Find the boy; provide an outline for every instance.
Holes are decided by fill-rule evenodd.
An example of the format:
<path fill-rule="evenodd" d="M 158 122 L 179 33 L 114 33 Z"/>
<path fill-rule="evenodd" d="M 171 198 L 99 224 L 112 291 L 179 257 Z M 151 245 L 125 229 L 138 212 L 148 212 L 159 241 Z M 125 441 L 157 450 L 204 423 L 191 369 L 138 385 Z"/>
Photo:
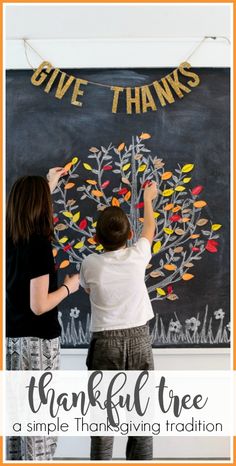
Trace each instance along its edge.
<path fill-rule="evenodd" d="M 91 254 L 83 262 L 80 274 L 80 283 L 90 295 L 91 309 L 91 329 L 93 333 L 86 364 L 89 370 L 154 370 L 154 365 L 149 332 L 148 321 L 153 318 L 153 312 L 144 279 L 146 267 L 151 259 L 151 245 L 154 237 L 155 229 L 152 202 L 157 195 L 157 184 L 152 182 L 144 189 L 144 221 L 141 236 L 135 245 L 127 248 L 126 243 L 133 236 L 128 218 L 120 207 L 108 207 L 100 214 L 97 223 L 95 240 L 104 246 L 104 254 Z M 129 437 L 126 449 L 126 460 L 152 460 L 152 437 Z M 113 437 L 97 437 L 93 436 L 91 442 L 91 460 L 112 460 Z"/>

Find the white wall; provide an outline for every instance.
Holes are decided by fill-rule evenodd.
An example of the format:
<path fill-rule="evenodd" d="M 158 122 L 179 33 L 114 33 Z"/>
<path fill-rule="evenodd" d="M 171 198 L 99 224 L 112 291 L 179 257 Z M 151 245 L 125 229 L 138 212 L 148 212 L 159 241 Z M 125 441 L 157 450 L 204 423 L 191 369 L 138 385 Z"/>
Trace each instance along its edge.
<path fill-rule="evenodd" d="M 141 4 L 133 5 L 129 4 L 111 5 L 106 4 L 60 5 L 14 5 L 5 5 L 5 65 L 7 69 L 28 69 L 29 65 L 26 60 L 22 38 L 27 38 L 43 57 L 59 67 L 159 67 L 163 66 L 175 67 L 188 56 L 204 36 L 219 36 L 216 40 L 208 39 L 199 49 L 190 61 L 193 66 L 210 66 L 221 67 L 230 66 L 231 56 L 231 47 L 225 37 L 231 40 L 231 17 L 232 5 L 226 4 Z M 155 439 L 154 456 L 159 459 L 169 458 L 174 459 L 188 458 L 203 459 L 224 459 L 230 456 L 230 443 L 228 438 L 163 438 Z M 155 350 L 155 362 L 157 370 L 180 369 L 203 369 L 207 370 L 220 369 L 230 369 L 230 355 L 227 349 L 198 350 L 200 349 Z M 60 438 L 57 454 L 57 458 L 89 458 L 89 438 Z M 85 350 L 64 350 L 62 356 L 62 369 L 85 369 Z M 115 459 L 124 457 L 124 439 L 116 439 L 114 454 Z M 29 58 L 35 68 L 42 60 L 29 50 Z"/>

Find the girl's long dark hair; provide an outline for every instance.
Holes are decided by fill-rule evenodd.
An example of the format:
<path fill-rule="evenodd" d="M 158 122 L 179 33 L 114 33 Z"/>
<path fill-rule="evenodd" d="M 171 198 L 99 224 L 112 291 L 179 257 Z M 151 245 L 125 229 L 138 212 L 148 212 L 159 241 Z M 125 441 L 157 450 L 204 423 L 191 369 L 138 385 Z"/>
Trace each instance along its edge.
<path fill-rule="evenodd" d="M 53 238 L 53 216 L 51 196 L 49 186 L 45 178 L 38 176 L 25 176 L 18 179 L 14 184 L 11 190 L 8 198 L 6 214 L 6 229 L 7 237 L 11 239 L 15 245 L 21 240 L 28 241 L 31 236 L 35 234 L 40 235 L 49 239 Z"/>

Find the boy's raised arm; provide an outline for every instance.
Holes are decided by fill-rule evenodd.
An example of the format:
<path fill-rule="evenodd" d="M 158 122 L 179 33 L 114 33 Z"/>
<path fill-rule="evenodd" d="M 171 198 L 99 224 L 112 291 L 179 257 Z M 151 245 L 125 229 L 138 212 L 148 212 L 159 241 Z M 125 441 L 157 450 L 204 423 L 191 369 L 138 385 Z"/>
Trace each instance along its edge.
<path fill-rule="evenodd" d="M 144 188 L 144 222 L 142 231 L 141 236 L 147 238 L 151 244 L 152 244 L 155 232 L 156 225 L 154 219 L 152 202 L 157 196 L 157 186 L 156 182 L 152 182 Z"/>

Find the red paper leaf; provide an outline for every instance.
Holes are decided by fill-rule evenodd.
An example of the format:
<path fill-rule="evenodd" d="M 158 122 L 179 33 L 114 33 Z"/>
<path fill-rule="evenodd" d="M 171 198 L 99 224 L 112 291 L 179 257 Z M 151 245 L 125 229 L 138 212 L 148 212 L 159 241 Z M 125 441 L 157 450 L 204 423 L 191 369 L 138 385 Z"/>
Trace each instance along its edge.
<path fill-rule="evenodd" d="M 180 220 L 181 218 L 181 216 L 177 214 L 172 215 L 169 219 L 171 222 L 176 222 Z"/>
<path fill-rule="evenodd" d="M 53 220 L 54 224 L 58 222 L 59 218 L 58 217 L 54 217 Z"/>
<path fill-rule="evenodd" d="M 173 288 L 170 284 L 167 288 L 168 295 L 169 293 L 170 295 L 173 291 Z"/>
<path fill-rule="evenodd" d="M 192 192 L 193 195 L 197 195 L 201 193 L 203 189 L 203 186 L 199 185 L 195 187 L 194 187 L 191 192 Z"/>
<path fill-rule="evenodd" d="M 192 251 L 195 252 L 199 252 L 200 250 L 200 248 L 198 247 L 192 247 Z"/>
<path fill-rule="evenodd" d="M 118 192 L 119 195 L 126 194 L 128 191 L 128 189 L 126 188 L 121 188 Z"/>
<path fill-rule="evenodd" d="M 87 227 L 87 221 L 88 220 L 84 219 L 79 223 L 79 228 L 83 230 L 84 229 Z"/>
<path fill-rule="evenodd" d="M 110 181 L 108 180 L 106 181 L 104 181 L 101 186 L 102 189 L 106 188 L 110 183 Z"/>
<path fill-rule="evenodd" d="M 110 165 L 105 165 L 103 168 L 104 171 L 107 171 L 112 169 L 112 166 Z"/>
<path fill-rule="evenodd" d="M 218 249 L 217 248 L 219 244 L 217 241 L 213 240 L 208 240 L 205 248 L 208 252 L 214 253 L 218 252 Z"/>
<path fill-rule="evenodd" d="M 71 249 L 71 245 L 69 244 L 67 245 L 63 248 L 63 251 L 67 251 L 67 250 Z"/>
<path fill-rule="evenodd" d="M 144 202 L 141 202 L 137 204 L 134 206 L 138 209 L 139 207 L 139 209 L 143 207 L 144 206 Z"/>

